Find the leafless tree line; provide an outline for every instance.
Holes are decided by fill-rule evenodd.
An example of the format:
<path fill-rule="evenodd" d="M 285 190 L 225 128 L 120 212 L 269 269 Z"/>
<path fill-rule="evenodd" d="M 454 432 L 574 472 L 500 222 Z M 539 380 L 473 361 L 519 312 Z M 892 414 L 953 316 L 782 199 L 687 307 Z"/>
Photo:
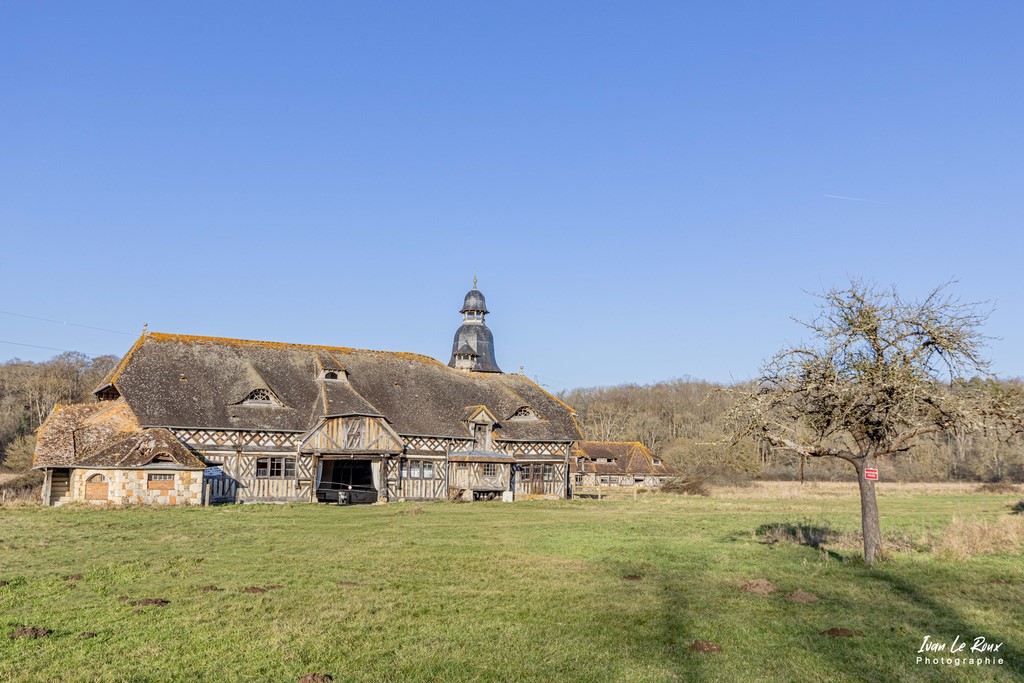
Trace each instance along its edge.
<path fill-rule="evenodd" d="M 645 385 L 628 384 L 619 386 L 573 389 L 559 396 L 575 409 L 585 437 L 592 440 L 639 441 L 685 471 L 712 475 L 731 481 L 747 478 L 798 479 L 802 476 L 812 480 L 851 479 L 853 471 L 842 463 L 825 460 L 802 460 L 796 453 L 745 439 L 736 440 L 727 416 L 735 396 L 749 393 L 753 384 L 726 385 L 686 378 Z M 928 435 L 919 440 L 914 450 L 883 466 L 886 478 L 907 481 L 1024 481 L 1024 441 L 1019 437 L 1008 438 L 1000 434 L 957 430 L 951 433 Z M 972 389 L 995 392 L 1024 387 L 1022 380 L 974 380 Z"/>

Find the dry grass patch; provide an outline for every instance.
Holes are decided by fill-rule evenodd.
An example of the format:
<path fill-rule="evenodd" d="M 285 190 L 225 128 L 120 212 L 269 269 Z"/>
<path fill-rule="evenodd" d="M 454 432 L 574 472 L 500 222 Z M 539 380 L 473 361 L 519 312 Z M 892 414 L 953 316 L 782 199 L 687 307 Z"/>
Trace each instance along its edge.
<path fill-rule="evenodd" d="M 989 555 L 1005 553 L 1012 554 L 1020 553 L 1024 537 L 1024 520 L 1019 517 L 1004 517 L 991 522 L 983 520 L 966 520 L 958 516 L 943 530 L 930 536 L 928 544 L 933 552 L 946 556 L 959 559 L 980 555 Z"/>
<path fill-rule="evenodd" d="M 856 481 L 827 482 L 811 481 L 803 483 L 792 481 L 755 481 L 752 486 L 711 486 L 710 491 L 712 497 L 725 499 L 818 500 L 860 497 Z M 961 495 L 973 493 L 978 485 L 968 482 L 912 483 L 882 482 L 875 488 L 879 497 L 935 495 Z"/>

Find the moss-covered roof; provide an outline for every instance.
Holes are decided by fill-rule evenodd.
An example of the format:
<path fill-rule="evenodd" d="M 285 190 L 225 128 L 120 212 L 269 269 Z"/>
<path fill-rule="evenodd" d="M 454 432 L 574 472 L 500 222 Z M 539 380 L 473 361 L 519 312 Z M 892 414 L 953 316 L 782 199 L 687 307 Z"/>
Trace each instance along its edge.
<path fill-rule="evenodd" d="M 468 372 L 453 369 L 436 360 L 419 354 L 336 347 L 155 333 L 144 334 L 100 385 L 113 384 L 144 426 L 307 432 L 326 415 L 349 413 L 383 415 L 399 434 L 460 437 L 469 435 L 464 416 L 465 406 L 482 405 L 498 416 L 510 415 L 525 404 L 533 408 L 541 419 L 534 421 L 506 421 L 496 426 L 495 438 L 521 440 L 576 441 L 581 435 L 570 408 L 523 375 Z M 267 389 L 278 404 L 248 404 L 242 399 L 255 389 Z M 321 372 L 328 365 L 344 370 L 345 379 L 321 380 Z"/>
<path fill-rule="evenodd" d="M 33 467 L 61 467 L 70 466 L 84 456 L 89 454 L 120 437 L 138 431 L 138 422 L 123 399 L 115 401 L 90 404 L 56 405 L 44 423 L 37 431 L 36 447 L 33 462 Z"/>
<path fill-rule="evenodd" d="M 582 441 L 574 445 L 571 451 L 572 473 L 593 473 L 601 475 L 644 475 L 667 476 L 677 473 L 674 468 L 663 463 L 655 464 L 655 455 L 640 442 Z"/>
<path fill-rule="evenodd" d="M 106 467 L 131 468 L 151 466 L 172 469 L 203 469 L 205 464 L 167 430 L 160 428 L 150 428 L 124 437 L 80 459 L 75 463 L 76 467 L 102 468 Z"/>

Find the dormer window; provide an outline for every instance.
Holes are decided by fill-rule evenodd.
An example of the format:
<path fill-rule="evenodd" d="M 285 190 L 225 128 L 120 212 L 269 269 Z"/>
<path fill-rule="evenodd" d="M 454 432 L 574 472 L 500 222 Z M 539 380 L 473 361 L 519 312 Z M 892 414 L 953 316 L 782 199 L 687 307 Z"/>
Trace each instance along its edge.
<path fill-rule="evenodd" d="M 259 405 L 270 406 L 277 405 L 277 401 L 268 389 L 259 388 L 250 392 L 241 403 L 245 405 Z"/>
<path fill-rule="evenodd" d="M 490 451 L 491 425 L 487 424 L 473 424 L 474 447 L 476 451 Z"/>
<path fill-rule="evenodd" d="M 539 419 L 539 417 L 535 411 L 529 406 L 523 406 L 518 409 L 510 416 L 510 420 L 515 421 L 535 421 Z"/>
<path fill-rule="evenodd" d="M 338 373 L 334 371 L 328 371 L 324 373 L 324 380 L 338 380 Z"/>

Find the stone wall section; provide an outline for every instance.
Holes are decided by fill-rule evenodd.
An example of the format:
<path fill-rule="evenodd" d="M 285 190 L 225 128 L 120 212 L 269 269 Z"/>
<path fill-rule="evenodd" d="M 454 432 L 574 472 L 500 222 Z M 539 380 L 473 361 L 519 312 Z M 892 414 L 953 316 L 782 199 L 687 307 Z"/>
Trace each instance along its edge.
<path fill-rule="evenodd" d="M 71 470 L 70 500 L 78 502 L 122 504 L 189 505 L 202 505 L 203 471 L 163 470 L 101 469 L 79 469 Z M 87 500 L 87 482 L 95 475 L 102 475 L 108 483 L 106 500 Z M 172 482 L 153 482 L 161 487 L 150 489 L 147 475 L 151 473 L 174 474 L 173 486 L 167 486 Z"/>

